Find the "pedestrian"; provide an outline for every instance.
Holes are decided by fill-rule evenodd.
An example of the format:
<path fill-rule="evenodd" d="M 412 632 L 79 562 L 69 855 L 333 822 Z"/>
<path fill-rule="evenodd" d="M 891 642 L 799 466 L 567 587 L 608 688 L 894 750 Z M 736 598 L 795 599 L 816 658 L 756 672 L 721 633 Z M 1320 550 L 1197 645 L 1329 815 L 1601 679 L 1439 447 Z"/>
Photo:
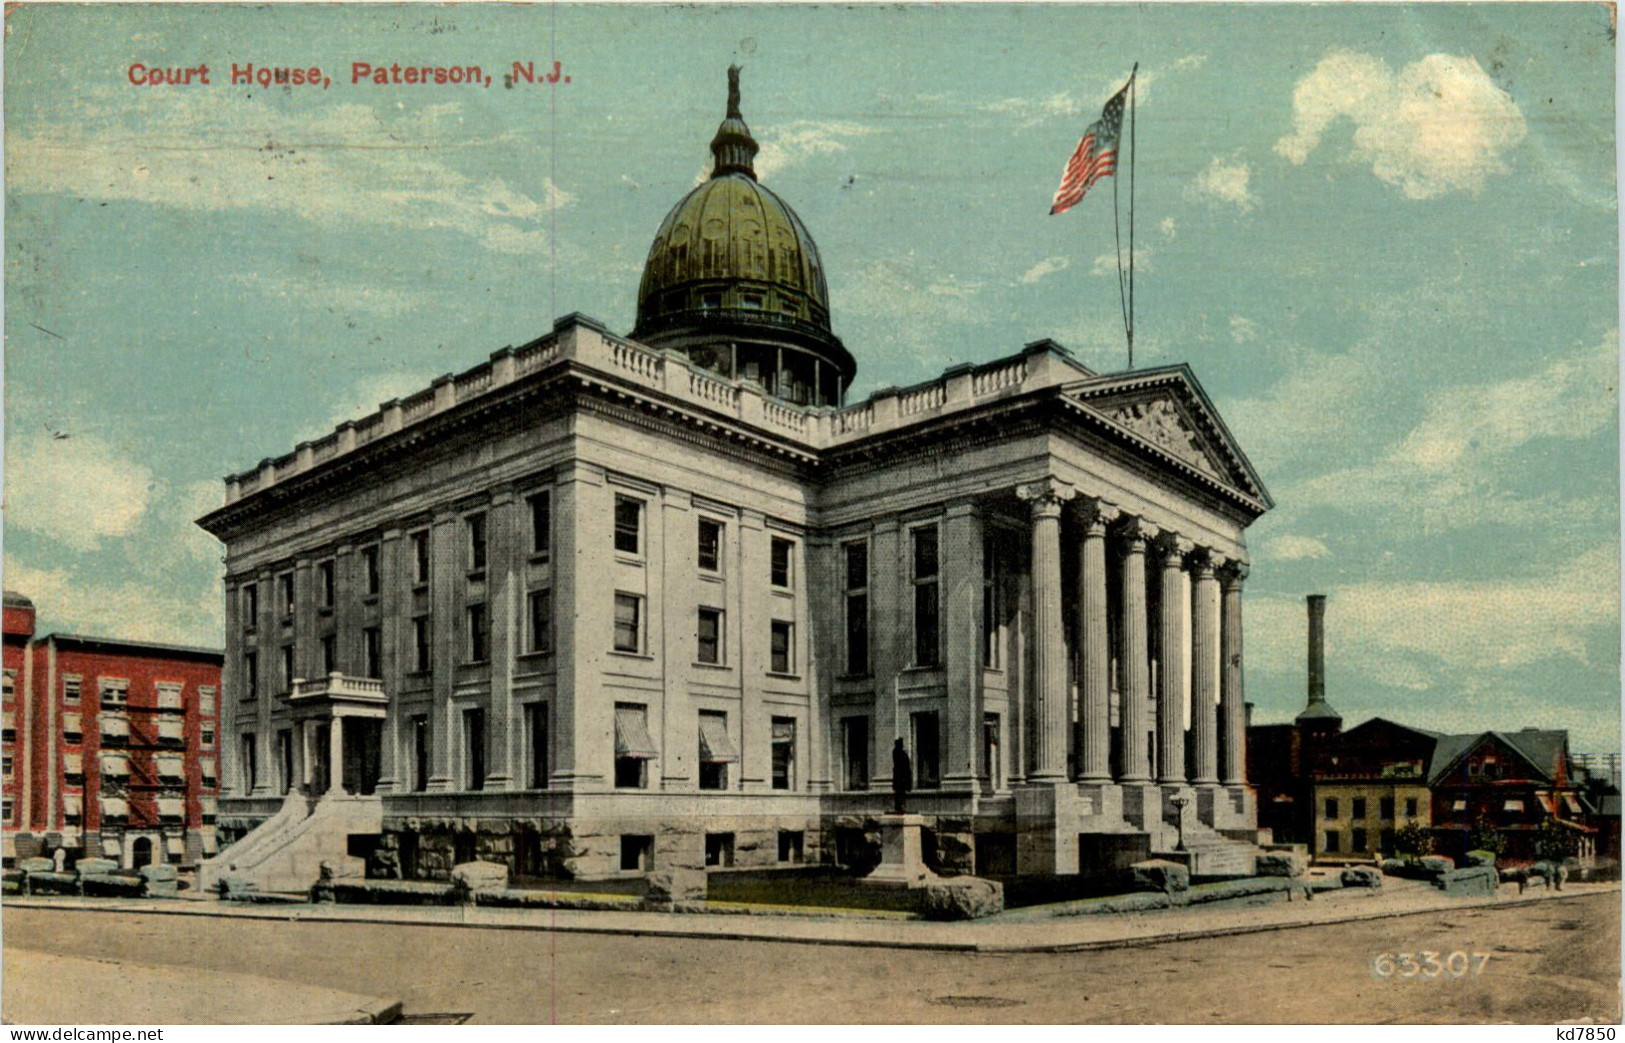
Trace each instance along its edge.
<path fill-rule="evenodd" d="M 893 768 L 892 775 L 892 786 L 894 797 L 894 813 L 900 815 L 905 814 L 905 797 L 912 787 L 912 769 L 911 760 L 903 745 L 903 739 L 899 737 L 895 741 L 892 753 Z"/>

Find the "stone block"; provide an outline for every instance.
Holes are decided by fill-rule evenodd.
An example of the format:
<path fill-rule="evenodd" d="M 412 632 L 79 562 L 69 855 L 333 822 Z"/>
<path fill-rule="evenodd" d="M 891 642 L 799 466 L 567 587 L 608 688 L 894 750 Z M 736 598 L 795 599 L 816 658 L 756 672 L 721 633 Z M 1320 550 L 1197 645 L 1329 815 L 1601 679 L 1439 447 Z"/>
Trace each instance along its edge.
<path fill-rule="evenodd" d="M 87 896 L 104 897 L 134 898 L 143 896 L 146 890 L 146 883 L 138 873 L 129 872 L 84 874 L 79 881 L 80 892 Z"/>
<path fill-rule="evenodd" d="M 26 873 L 41 873 L 54 871 L 55 865 L 53 859 L 33 857 L 21 859 L 17 864 L 17 868 Z"/>
<path fill-rule="evenodd" d="M 113 873 L 118 871 L 120 867 L 116 860 L 101 858 L 84 858 L 77 861 L 75 867 L 78 872 L 84 875 Z"/>
<path fill-rule="evenodd" d="M 451 879 L 454 887 L 471 892 L 494 891 L 506 889 L 509 869 L 505 864 L 483 861 L 456 864 L 451 871 Z"/>
<path fill-rule="evenodd" d="M 1382 873 L 1374 867 L 1360 866 L 1343 868 L 1340 875 L 1340 882 L 1343 887 L 1380 889 L 1382 885 Z"/>
<path fill-rule="evenodd" d="M 1380 865 L 1381 872 L 1387 875 L 1401 876 L 1405 874 L 1407 867 L 1407 863 L 1401 859 L 1391 858 L 1381 860 Z"/>
<path fill-rule="evenodd" d="M 1499 882 L 1497 872 L 1493 867 L 1481 866 L 1470 866 L 1441 875 L 1435 884 L 1448 895 L 1454 897 L 1483 896 L 1492 896 L 1496 894 Z"/>
<path fill-rule="evenodd" d="M 1263 877 L 1280 877 L 1295 878 L 1300 877 L 1306 872 L 1306 860 L 1296 851 L 1287 850 L 1263 852 L 1255 857 L 1255 875 Z"/>
<path fill-rule="evenodd" d="M 1454 861 L 1448 857 L 1431 855 L 1422 857 L 1416 861 L 1424 874 L 1437 875 L 1448 873 L 1455 869 Z"/>
<path fill-rule="evenodd" d="M 39 871 L 28 873 L 28 887 L 31 894 L 43 894 L 71 895 L 80 893 L 80 878 L 76 872 Z"/>
<path fill-rule="evenodd" d="M 644 900 L 652 905 L 670 905 L 676 903 L 704 901 L 708 893 L 708 877 L 703 869 L 679 868 L 670 868 L 650 872 L 645 879 Z"/>
<path fill-rule="evenodd" d="M 1494 852 L 1482 850 L 1474 850 L 1466 853 L 1466 865 L 1470 867 L 1479 866 L 1495 867 L 1496 863 L 1496 856 Z"/>
<path fill-rule="evenodd" d="M 943 921 L 959 921 L 976 919 L 996 915 L 1004 910 L 1003 888 L 1000 883 L 970 876 L 931 879 L 925 886 L 920 896 L 920 910 L 925 919 Z"/>
<path fill-rule="evenodd" d="M 1170 895 L 1189 891 L 1189 870 L 1186 866 L 1166 860 L 1154 859 L 1136 863 L 1130 867 L 1130 890 L 1145 892 L 1159 892 Z"/>

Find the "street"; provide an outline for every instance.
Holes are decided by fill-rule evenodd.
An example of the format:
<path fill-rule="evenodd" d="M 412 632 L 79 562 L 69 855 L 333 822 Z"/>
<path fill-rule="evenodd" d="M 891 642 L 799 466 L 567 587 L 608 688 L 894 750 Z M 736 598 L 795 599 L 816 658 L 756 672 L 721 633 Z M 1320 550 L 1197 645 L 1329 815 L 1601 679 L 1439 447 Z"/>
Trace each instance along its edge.
<path fill-rule="evenodd" d="M 472 1023 L 1213 1022 L 1562 1022 L 1619 1020 L 1620 910 L 1617 893 L 1565 901 L 1427 914 L 1083 953 L 980 955 L 792 944 L 335 923 L 299 923 L 12 908 L 5 911 L 5 960 L 27 960 L 29 951 L 215 969 L 401 999 L 407 1019 L 468 1015 Z M 1461 976 L 1377 978 L 1371 964 L 1381 953 L 1490 954 Z"/>

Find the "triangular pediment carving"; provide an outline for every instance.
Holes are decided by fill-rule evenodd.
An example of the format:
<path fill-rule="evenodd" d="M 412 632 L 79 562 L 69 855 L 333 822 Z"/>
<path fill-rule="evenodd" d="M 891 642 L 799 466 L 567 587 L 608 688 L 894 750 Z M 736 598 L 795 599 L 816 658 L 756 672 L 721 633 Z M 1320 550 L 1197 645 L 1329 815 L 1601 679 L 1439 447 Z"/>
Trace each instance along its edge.
<path fill-rule="evenodd" d="M 1230 480 L 1220 463 L 1211 457 L 1185 414 L 1170 395 L 1161 395 L 1153 398 L 1107 405 L 1102 411 L 1112 421 L 1126 428 L 1141 438 L 1208 475 L 1219 480 Z"/>

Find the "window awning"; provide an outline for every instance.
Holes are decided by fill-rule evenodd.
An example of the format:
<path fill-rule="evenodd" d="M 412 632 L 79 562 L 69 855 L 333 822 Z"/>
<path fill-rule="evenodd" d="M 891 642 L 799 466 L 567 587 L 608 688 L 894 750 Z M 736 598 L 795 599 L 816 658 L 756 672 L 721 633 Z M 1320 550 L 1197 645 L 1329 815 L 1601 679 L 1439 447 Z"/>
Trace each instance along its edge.
<path fill-rule="evenodd" d="M 701 715 L 699 719 L 699 734 L 700 762 L 705 763 L 730 763 L 738 760 L 738 756 L 727 733 L 725 718 L 707 715 Z"/>
<path fill-rule="evenodd" d="M 1563 793 L 1562 796 L 1565 807 L 1573 814 L 1580 814 L 1582 809 L 1576 795 L 1572 793 Z"/>
<path fill-rule="evenodd" d="M 1458 799 L 1452 803 L 1452 810 L 1458 812 L 1465 811 L 1467 806 L 1466 800 L 1462 799 Z"/>
<path fill-rule="evenodd" d="M 165 838 L 165 847 L 169 854 L 180 856 L 184 856 L 184 838 L 180 836 L 170 836 Z"/>
<path fill-rule="evenodd" d="M 629 707 L 617 707 L 615 713 L 615 736 L 616 756 L 637 759 L 653 759 L 658 755 L 647 728 L 645 711 Z"/>
<path fill-rule="evenodd" d="M 179 718 L 162 718 L 159 722 L 159 734 L 161 738 L 170 739 L 179 739 L 183 738 L 184 721 Z"/>
<path fill-rule="evenodd" d="M 180 798 L 161 797 L 156 801 L 158 813 L 162 816 L 169 817 L 183 817 L 185 809 L 184 800 Z"/>
<path fill-rule="evenodd" d="M 213 796 L 205 795 L 200 798 L 201 806 L 201 810 L 203 814 L 217 814 L 217 798 Z"/>
<path fill-rule="evenodd" d="M 216 772 L 216 760 L 212 757 L 204 757 L 199 760 L 202 777 L 214 777 Z"/>
<path fill-rule="evenodd" d="M 77 735 L 82 734 L 82 715 L 78 713 L 63 713 L 63 730 L 65 734 Z M 5 726 L 9 728 L 11 722 L 7 721 Z"/>
<path fill-rule="evenodd" d="M 81 794 L 64 794 L 63 799 L 64 816 L 70 818 L 77 818 L 82 816 L 83 799 Z"/>
<path fill-rule="evenodd" d="M 1524 809 L 1524 801 L 1520 799 L 1509 799 L 1504 802 L 1503 810 L 1507 812 L 1522 812 Z"/>
<path fill-rule="evenodd" d="M 64 773 L 68 775 L 83 775 L 82 760 L 82 755 L 77 753 L 66 753 L 64 756 Z"/>
<path fill-rule="evenodd" d="M 160 775 L 166 777 L 184 777 L 185 773 L 184 762 L 181 757 L 172 755 L 160 755 L 157 759 L 157 766 Z"/>
<path fill-rule="evenodd" d="M 0 726 L 9 731 L 14 730 L 15 724 L 14 711 L 10 710 L 0 711 Z"/>
<path fill-rule="evenodd" d="M 793 743 L 795 739 L 795 721 L 777 721 L 772 724 L 772 742 L 777 743 Z"/>
<path fill-rule="evenodd" d="M 218 844 L 215 836 L 212 831 L 207 831 L 202 833 L 202 851 L 204 855 L 211 856 L 217 853 L 218 849 Z"/>
<path fill-rule="evenodd" d="M 121 853 L 120 841 L 115 837 L 103 837 L 101 844 L 101 849 L 103 857 L 109 857 L 117 859 Z"/>
<path fill-rule="evenodd" d="M 128 803 L 124 798 L 100 797 L 101 812 L 104 817 L 127 817 L 129 809 Z"/>

